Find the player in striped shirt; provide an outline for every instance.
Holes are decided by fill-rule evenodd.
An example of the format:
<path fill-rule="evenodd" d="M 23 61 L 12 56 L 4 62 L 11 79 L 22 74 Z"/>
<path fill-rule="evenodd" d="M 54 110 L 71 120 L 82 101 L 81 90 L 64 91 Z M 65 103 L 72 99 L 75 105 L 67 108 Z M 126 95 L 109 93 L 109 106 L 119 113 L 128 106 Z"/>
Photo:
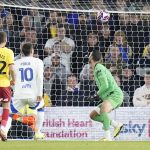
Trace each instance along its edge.
<path fill-rule="evenodd" d="M 5 129 L 8 119 L 9 115 L 9 111 L 11 95 L 11 91 L 10 87 L 11 83 L 13 86 L 15 83 L 15 79 L 14 62 L 14 55 L 13 51 L 9 49 L 6 47 L 5 46 L 7 42 L 7 36 L 5 32 L 0 32 L 0 103 L 2 103 L 3 110 L 2 117 L 0 121 L 1 121 L 0 130 L 0 137 L 2 141 L 6 141 L 7 139 L 7 131 L 6 133 Z M 11 78 L 11 82 L 10 80 Z"/>

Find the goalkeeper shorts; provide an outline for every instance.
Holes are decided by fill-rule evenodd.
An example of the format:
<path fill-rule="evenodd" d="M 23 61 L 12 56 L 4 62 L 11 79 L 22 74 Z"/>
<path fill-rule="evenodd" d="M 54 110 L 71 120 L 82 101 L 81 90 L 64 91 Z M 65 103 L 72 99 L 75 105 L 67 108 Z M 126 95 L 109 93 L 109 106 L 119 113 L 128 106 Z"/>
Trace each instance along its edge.
<path fill-rule="evenodd" d="M 119 91 L 115 91 L 110 93 L 110 95 L 109 95 L 105 98 L 106 99 L 102 101 L 105 101 L 106 100 L 111 102 L 113 109 L 115 109 L 121 106 L 121 105 L 123 101 L 123 93 L 120 89 Z M 97 105 L 99 106 L 102 104 Z"/>

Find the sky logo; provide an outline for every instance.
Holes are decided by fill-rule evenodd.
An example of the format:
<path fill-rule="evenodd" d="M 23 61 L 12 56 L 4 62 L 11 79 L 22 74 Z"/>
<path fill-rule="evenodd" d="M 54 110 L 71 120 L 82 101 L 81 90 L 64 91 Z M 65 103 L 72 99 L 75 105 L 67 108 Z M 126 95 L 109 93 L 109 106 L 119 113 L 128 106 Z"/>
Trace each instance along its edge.
<path fill-rule="evenodd" d="M 120 133 L 122 133 L 127 134 L 132 133 L 136 134 L 140 137 L 144 131 L 144 130 L 146 126 L 146 124 L 140 124 L 136 123 L 138 124 L 132 122 L 132 120 L 131 122 L 130 120 L 128 124 L 124 124 L 124 125 Z"/>

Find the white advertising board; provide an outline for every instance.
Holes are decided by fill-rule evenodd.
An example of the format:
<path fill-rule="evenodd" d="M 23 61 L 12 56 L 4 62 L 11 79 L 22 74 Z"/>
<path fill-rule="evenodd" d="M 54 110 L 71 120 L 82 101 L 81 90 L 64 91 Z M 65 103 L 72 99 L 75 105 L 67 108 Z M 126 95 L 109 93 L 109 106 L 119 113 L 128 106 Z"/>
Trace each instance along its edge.
<path fill-rule="evenodd" d="M 89 115 L 90 113 L 93 109 L 93 107 L 53 107 L 51 108 L 45 108 L 45 117 L 42 130 L 46 135 L 46 139 L 49 140 L 98 140 L 103 137 L 103 135 L 102 124 L 94 121 L 90 120 Z M 110 118 L 121 122 L 124 123 L 124 127 L 121 132 L 116 139 L 117 140 L 131 141 L 132 140 L 137 141 L 146 140 L 150 140 L 150 108 L 146 107 L 139 108 L 135 108 L 131 107 L 133 108 L 119 108 L 118 110 L 114 111 L 110 114 Z M 113 129 L 111 126 L 111 131 L 113 135 Z"/>

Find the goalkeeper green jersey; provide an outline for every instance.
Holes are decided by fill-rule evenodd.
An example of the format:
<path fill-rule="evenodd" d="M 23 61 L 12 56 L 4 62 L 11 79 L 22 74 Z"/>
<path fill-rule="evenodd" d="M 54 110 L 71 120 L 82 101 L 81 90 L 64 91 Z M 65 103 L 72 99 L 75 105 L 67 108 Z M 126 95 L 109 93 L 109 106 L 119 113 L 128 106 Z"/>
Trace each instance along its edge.
<path fill-rule="evenodd" d="M 123 93 L 119 86 L 117 84 L 114 78 L 111 73 L 106 67 L 99 63 L 98 62 L 95 66 L 94 71 L 94 77 L 99 90 L 97 93 L 99 97 L 103 100 L 110 100 L 110 97 L 112 101 L 118 101 L 116 102 L 121 103 L 123 100 Z M 113 96 L 109 96 L 112 95 L 113 92 Z"/>

